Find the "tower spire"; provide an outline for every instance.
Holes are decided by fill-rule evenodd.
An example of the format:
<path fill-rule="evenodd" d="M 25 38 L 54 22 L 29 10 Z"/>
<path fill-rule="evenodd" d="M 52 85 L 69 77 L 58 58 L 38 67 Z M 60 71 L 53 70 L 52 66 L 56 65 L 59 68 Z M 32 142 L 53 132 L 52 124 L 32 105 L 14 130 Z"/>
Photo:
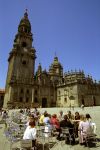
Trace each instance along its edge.
<path fill-rule="evenodd" d="M 34 84 L 34 78 L 33 80 L 34 75 L 35 61 L 36 57 L 35 53 L 36 51 L 32 45 L 33 40 L 31 30 L 31 26 L 28 16 L 27 9 L 24 13 L 24 15 L 20 22 L 18 27 L 18 31 L 16 35 L 15 36 L 13 47 L 12 51 L 10 52 L 8 60 L 9 62 L 9 64 L 6 83 L 6 91 L 4 101 L 4 107 L 12 108 L 17 106 L 22 106 L 22 107 L 28 104 L 27 102 L 29 102 L 30 107 L 31 105 L 32 99 L 32 95 L 30 94 L 27 95 L 29 96 L 24 97 L 24 95 L 18 95 L 18 91 L 20 91 L 21 93 L 25 93 L 27 89 L 28 93 L 32 93 L 32 89 L 33 89 L 32 85 Z M 23 92 L 21 92 L 22 90 Z M 9 91 L 11 92 L 8 92 Z"/>
<path fill-rule="evenodd" d="M 24 18 L 28 18 L 28 9 L 26 9 L 24 14 Z"/>
<path fill-rule="evenodd" d="M 56 50 L 55 52 L 55 57 L 57 57 Z"/>

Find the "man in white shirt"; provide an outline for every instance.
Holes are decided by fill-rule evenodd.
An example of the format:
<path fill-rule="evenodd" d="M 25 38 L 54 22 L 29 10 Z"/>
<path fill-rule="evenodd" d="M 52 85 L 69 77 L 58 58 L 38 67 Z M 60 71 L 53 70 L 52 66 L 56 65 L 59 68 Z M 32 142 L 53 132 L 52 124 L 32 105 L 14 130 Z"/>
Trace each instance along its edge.
<path fill-rule="evenodd" d="M 32 146 L 35 146 L 36 144 L 36 137 L 37 131 L 35 127 L 35 121 L 31 121 L 33 122 L 29 122 L 29 125 L 26 129 L 24 133 L 23 139 L 26 140 L 32 140 Z"/>

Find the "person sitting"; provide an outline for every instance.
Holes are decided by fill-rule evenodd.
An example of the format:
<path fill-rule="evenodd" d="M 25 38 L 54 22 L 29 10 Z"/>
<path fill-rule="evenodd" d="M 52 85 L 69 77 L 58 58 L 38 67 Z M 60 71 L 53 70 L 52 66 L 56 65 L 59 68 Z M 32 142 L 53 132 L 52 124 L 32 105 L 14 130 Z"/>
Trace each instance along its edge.
<path fill-rule="evenodd" d="M 85 115 L 81 114 L 80 116 L 80 120 L 78 130 L 79 142 L 81 146 L 83 143 L 82 128 L 82 125 L 81 125 L 84 121 L 85 123 L 86 117 L 85 119 Z"/>
<path fill-rule="evenodd" d="M 6 121 L 7 117 L 8 119 L 8 114 L 6 110 L 2 111 L 2 120 Z"/>
<path fill-rule="evenodd" d="M 40 112 L 38 110 L 35 115 L 34 113 L 35 123 L 37 127 L 39 124 Z"/>
<path fill-rule="evenodd" d="M 33 113 L 36 114 L 38 112 L 39 112 L 37 108 L 38 107 L 34 107 Z"/>
<path fill-rule="evenodd" d="M 28 119 L 26 125 L 27 126 L 29 126 L 29 123 L 34 121 L 35 119 L 33 115 L 29 114 Z"/>
<path fill-rule="evenodd" d="M 56 130 L 59 130 L 60 128 L 60 124 L 56 114 L 53 114 L 50 121 L 53 127 L 55 127 Z"/>
<path fill-rule="evenodd" d="M 80 120 L 80 116 L 79 112 L 75 112 L 75 120 Z"/>
<path fill-rule="evenodd" d="M 60 121 L 64 119 L 64 114 L 62 110 L 61 110 L 58 115 L 58 120 Z"/>
<path fill-rule="evenodd" d="M 52 127 L 50 119 L 50 114 L 46 113 L 44 116 L 43 122 L 44 124 L 44 131 L 45 135 L 44 133 L 45 137 L 47 137 L 51 135 Z"/>
<path fill-rule="evenodd" d="M 75 112 L 75 118 L 74 122 L 75 128 L 75 134 L 77 138 L 78 136 L 78 130 L 80 118 L 80 116 L 79 112 Z"/>
<path fill-rule="evenodd" d="M 47 111 L 45 111 L 41 113 L 39 120 L 39 125 L 42 126 L 44 125 L 44 122 L 43 122 L 45 114 L 47 114 Z"/>
<path fill-rule="evenodd" d="M 64 115 L 64 119 L 60 122 L 60 127 L 64 127 L 63 128 L 67 127 L 69 129 L 69 133 L 72 139 L 72 140 L 71 144 L 75 144 L 74 130 L 74 124 L 72 124 L 67 115 Z M 68 135 L 65 141 L 66 144 L 69 144 L 70 140 Z"/>
<path fill-rule="evenodd" d="M 86 120 L 80 123 L 82 124 L 79 124 L 79 131 L 81 131 L 81 144 L 84 144 L 84 139 L 89 135 L 93 135 L 94 134 L 93 131 L 91 120 L 91 116 L 88 114 L 86 114 L 85 118 L 86 116 Z"/>
<path fill-rule="evenodd" d="M 46 114 L 45 112 L 43 121 L 44 125 L 46 125 L 50 122 L 50 118 L 47 112 Z"/>
<path fill-rule="evenodd" d="M 60 135 L 61 129 L 60 128 L 60 124 L 56 114 L 53 114 L 51 117 L 50 121 L 52 126 L 52 128 L 56 130 L 57 133 L 58 131 L 58 134 L 57 139 L 60 140 Z"/>
<path fill-rule="evenodd" d="M 36 139 L 37 131 L 35 127 L 35 121 L 31 121 L 30 123 L 29 121 L 29 127 L 28 125 L 24 133 L 23 138 L 25 140 L 32 140 L 32 147 L 36 146 Z"/>
<path fill-rule="evenodd" d="M 74 115 L 70 112 L 72 111 L 68 111 L 67 115 L 69 120 L 70 120 L 70 121 L 74 119 Z"/>

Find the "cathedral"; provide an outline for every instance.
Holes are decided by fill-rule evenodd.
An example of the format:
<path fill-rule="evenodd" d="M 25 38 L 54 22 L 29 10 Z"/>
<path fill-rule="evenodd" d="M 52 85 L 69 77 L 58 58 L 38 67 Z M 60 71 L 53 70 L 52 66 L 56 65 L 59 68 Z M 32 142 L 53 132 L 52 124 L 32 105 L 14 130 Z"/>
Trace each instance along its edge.
<path fill-rule="evenodd" d="M 33 40 L 33 36 L 31 30 L 31 25 L 29 20 L 27 10 L 24 14 L 24 16 L 21 20 L 18 27 L 18 30 L 13 43 L 13 47 L 10 53 L 9 52 L 8 65 L 8 69 L 6 81 L 5 92 L 3 107 L 6 108 L 12 109 L 13 108 L 21 108 L 44 107 L 42 108 L 49 107 L 78 107 L 82 105 L 87 106 L 95 106 L 100 105 L 100 82 L 93 81 L 92 77 L 88 75 L 89 76 L 85 76 L 84 71 L 81 70 L 77 71 L 72 71 L 72 70 L 65 73 L 63 73 L 63 67 L 59 61 L 57 56 L 55 56 L 53 61 L 49 67 L 49 70 L 47 71 L 42 68 L 41 64 L 39 64 L 37 70 L 35 71 L 36 50 L 35 49 L 32 45 Z"/>

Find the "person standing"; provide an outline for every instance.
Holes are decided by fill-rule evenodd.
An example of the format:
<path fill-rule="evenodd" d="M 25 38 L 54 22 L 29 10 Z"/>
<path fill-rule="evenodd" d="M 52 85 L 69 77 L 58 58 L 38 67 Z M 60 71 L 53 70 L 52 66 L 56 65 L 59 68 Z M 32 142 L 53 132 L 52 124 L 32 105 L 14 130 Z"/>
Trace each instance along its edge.
<path fill-rule="evenodd" d="M 81 107 L 82 110 L 84 110 L 84 104 L 82 104 Z"/>
<path fill-rule="evenodd" d="M 35 127 L 35 121 L 31 121 L 30 123 L 29 121 L 29 127 L 28 125 L 24 133 L 23 138 L 25 140 L 32 140 L 32 147 L 36 146 L 36 139 L 37 131 Z"/>

